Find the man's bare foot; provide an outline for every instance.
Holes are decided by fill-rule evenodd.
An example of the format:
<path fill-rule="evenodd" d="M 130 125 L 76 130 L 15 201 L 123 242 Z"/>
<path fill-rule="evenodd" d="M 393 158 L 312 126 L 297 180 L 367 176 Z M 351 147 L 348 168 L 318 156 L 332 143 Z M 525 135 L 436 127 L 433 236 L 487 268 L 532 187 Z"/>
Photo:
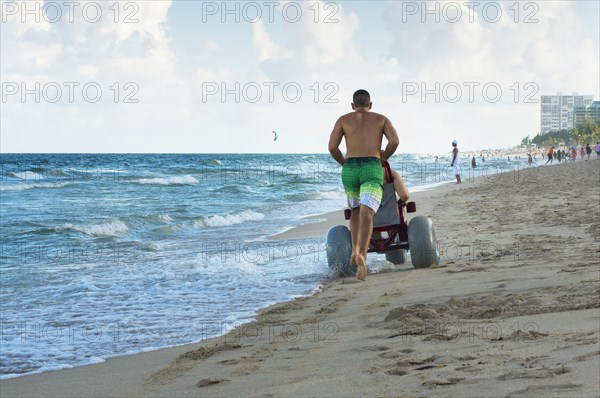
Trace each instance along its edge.
<path fill-rule="evenodd" d="M 357 267 L 356 256 L 357 256 L 356 254 L 352 254 L 351 256 L 350 265 L 351 267 L 355 268 Z"/>
<path fill-rule="evenodd" d="M 365 280 L 367 275 L 366 262 L 366 258 L 363 256 L 359 254 L 360 255 L 356 255 L 355 259 L 357 266 L 357 270 L 356 275 L 357 279 L 363 281 Z"/>

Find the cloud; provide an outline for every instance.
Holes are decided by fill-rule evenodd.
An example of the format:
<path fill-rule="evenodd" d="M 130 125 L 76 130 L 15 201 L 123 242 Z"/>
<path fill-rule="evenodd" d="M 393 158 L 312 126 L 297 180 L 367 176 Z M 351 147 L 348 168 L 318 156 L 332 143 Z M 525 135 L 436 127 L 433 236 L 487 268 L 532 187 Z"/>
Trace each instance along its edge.
<path fill-rule="evenodd" d="M 24 69 L 33 74 L 43 72 L 56 79 L 77 79 L 90 76 L 90 64 L 98 68 L 95 77 L 110 80 L 126 77 L 153 78 L 158 74 L 169 77 L 173 75 L 174 56 L 170 49 L 165 24 L 171 1 L 114 3 L 82 1 L 74 7 L 61 7 L 62 17 L 51 23 L 47 22 L 48 16 L 40 18 L 40 23 L 35 23 L 34 17 L 17 14 L 10 17 L 7 23 L 3 24 L 2 41 L 3 52 L 10 55 L 8 63 L 3 56 L 2 68 L 3 76 L 9 76 L 13 73 L 22 73 Z M 90 11 L 86 14 L 83 10 L 95 8 L 100 7 L 96 14 Z M 84 15 L 99 15 L 98 20 L 92 19 Z"/>
<path fill-rule="evenodd" d="M 269 59 L 275 58 L 279 52 L 279 48 L 270 38 L 266 30 L 263 22 L 260 20 L 253 24 L 253 44 L 255 48 L 259 54 L 259 60 L 262 61 Z"/>
<path fill-rule="evenodd" d="M 374 110 L 388 115 L 401 133 L 401 151 L 446 151 L 447 136 L 456 136 L 464 143 L 462 148 L 495 145 L 512 145 L 538 128 L 539 104 L 515 103 L 511 87 L 517 87 L 520 100 L 532 91 L 523 89 L 526 82 L 536 82 L 535 99 L 541 94 L 556 91 L 598 94 L 598 45 L 579 9 L 568 2 L 538 2 L 537 24 L 514 23 L 510 3 L 501 3 L 503 17 L 495 23 L 488 22 L 478 9 L 470 23 L 464 3 L 456 2 L 464 17 L 457 23 L 422 21 L 419 14 L 402 22 L 403 3 L 329 2 L 293 2 L 302 8 L 302 18 L 295 22 L 280 19 L 286 1 L 275 7 L 275 20 L 221 24 L 217 17 L 204 24 L 190 24 L 176 18 L 192 17 L 193 3 L 143 1 L 134 3 L 140 8 L 123 8 L 132 2 L 120 3 L 119 23 L 115 23 L 111 2 L 102 2 L 104 19 L 93 25 L 84 21 L 34 24 L 12 20 L 2 26 L 2 59 L 0 70 L 4 81 L 35 82 L 64 81 L 97 82 L 105 91 L 101 103 L 20 104 L 17 100 L 3 105 L 1 147 L 13 151 L 118 151 L 295 152 L 325 151 L 331 127 L 339 115 L 348 111 L 352 93 L 358 88 L 367 88 L 373 96 Z M 428 88 L 451 82 L 479 82 L 474 103 L 435 102 L 430 94 L 424 102 L 418 94 L 403 101 L 403 82 L 425 83 Z M 234 93 L 203 98 L 203 83 L 210 82 L 227 89 L 261 86 L 262 100 L 256 103 Z M 481 85 L 496 81 L 503 89 L 502 101 L 495 104 L 482 99 Z M 286 84 L 299 86 L 303 93 L 299 102 L 289 101 L 281 91 Z M 126 104 L 121 100 L 133 91 L 123 84 L 136 83 L 138 103 Z M 268 101 L 268 82 L 276 83 L 273 101 Z M 120 102 L 112 101 L 114 82 L 118 83 Z M 284 132 L 274 146 L 269 131 Z M 121 23 L 128 14 L 138 22 Z M 521 9 L 520 19 L 528 13 Z M 468 89 L 462 86 L 465 99 Z"/>
<path fill-rule="evenodd" d="M 431 81 L 478 81 L 482 83 L 492 80 L 506 85 L 516 81 L 523 83 L 536 80 L 541 85 L 550 86 L 559 84 L 581 89 L 589 86 L 598 87 L 598 73 L 598 54 L 594 53 L 592 43 L 576 15 L 570 2 L 552 2 L 534 3 L 539 9 L 520 9 L 520 14 L 516 17 L 513 3 L 494 3 L 501 7 L 501 18 L 496 22 L 490 22 L 492 11 L 488 12 L 486 17 L 481 14 L 482 6 L 477 7 L 471 23 L 468 18 L 469 8 L 462 3 L 450 2 L 460 7 L 462 16 L 457 23 L 446 22 L 443 18 L 436 24 L 431 16 L 427 16 L 424 24 L 421 15 L 407 16 L 402 4 L 392 3 L 385 14 L 387 26 L 394 39 L 390 47 L 390 56 L 398 57 L 412 79 Z M 526 16 L 539 21 L 533 23 L 523 23 Z M 575 64 L 586 72 L 572 73 Z M 408 23 L 397 23 L 404 17 Z M 428 7 L 433 8 L 432 4 L 440 2 L 428 2 Z M 521 22 L 515 24 L 515 17 Z"/>
<path fill-rule="evenodd" d="M 296 22 L 281 22 L 281 34 L 277 36 L 277 40 L 273 41 L 269 36 L 262 21 L 256 24 L 254 28 L 254 38 L 255 46 L 260 52 L 259 61 L 263 62 L 263 71 L 267 76 L 276 75 L 281 75 L 281 71 L 291 71 L 287 76 L 292 76 L 294 80 L 309 78 L 314 73 L 318 71 L 322 74 L 335 71 L 332 75 L 340 72 L 339 66 L 352 64 L 361 58 L 353 41 L 353 37 L 358 27 L 358 17 L 353 13 L 346 13 L 342 5 L 337 4 L 330 22 L 314 22 L 316 9 L 322 10 L 319 19 L 324 19 L 322 8 L 327 7 L 325 2 L 316 1 L 312 2 L 294 3 L 302 8 L 302 17 Z M 286 7 L 283 2 L 278 8 Z"/>
<path fill-rule="evenodd" d="M 40 104 L 35 103 L 31 95 L 24 104 L 20 95 L 12 96 L 3 106 L 2 147 L 15 151 L 60 151 L 76 148 L 81 151 L 98 150 L 104 151 L 119 150 L 121 146 L 117 144 L 125 134 L 139 137 L 135 141 L 159 133 L 152 128 L 159 125 L 165 127 L 169 124 L 161 115 L 177 115 L 189 96 L 187 85 L 175 73 L 176 60 L 170 46 L 166 23 L 171 1 L 149 2 L 80 2 L 72 16 L 74 22 L 69 22 L 70 15 L 65 8 L 60 20 L 49 24 L 42 16 L 37 24 L 32 17 L 24 19 L 19 13 L 2 25 L 2 62 L 0 66 L 3 82 L 16 83 L 30 89 L 39 84 L 42 100 Z M 48 84 L 62 88 L 61 100 L 55 103 L 44 102 L 44 87 Z M 89 4 L 101 7 L 100 19 L 93 23 L 80 12 Z M 95 96 L 95 87 L 100 87 L 102 100 L 90 104 L 82 87 L 94 85 L 90 93 Z M 119 22 L 115 22 L 115 4 L 120 6 Z M 72 82 L 75 86 L 71 102 L 68 86 Z M 145 150 L 139 143 L 127 150 Z M 123 22 L 126 16 L 135 17 L 131 24 Z M 125 103 L 128 98 L 139 103 Z M 57 136 L 70 138 L 57 140 Z"/>
<path fill-rule="evenodd" d="M 451 3 L 460 7 L 462 18 L 453 24 L 441 18 L 436 23 L 432 15 L 414 15 L 406 15 L 405 4 L 392 2 L 387 7 L 384 19 L 388 30 L 393 38 L 389 47 L 389 56 L 398 59 L 404 72 L 403 83 L 414 82 L 419 85 L 419 94 L 408 98 L 410 103 L 402 103 L 401 107 L 406 110 L 403 122 L 410 133 L 426 130 L 428 137 L 462 135 L 464 144 L 474 148 L 491 145 L 510 146 L 518 143 L 523 136 L 536 134 L 539 129 L 539 104 L 524 103 L 525 97 L 538 101 L 539 95 L 559 91 L 598 95 L 599 79 L 598 72 L 600 61 L 592 40 L 571 2 L 531 2 L 531 8 L 524 9 L 525 3 L 514 3 L 521 7 L 516 24 L 513 3 L 494 3 L 501 7 L 501 18 L 494 22 L 489 22 L 494 13 L 482 14 L 482 2 L 470 21 L 465 3 L 451 2 L 429 2 L 425 5 L 431 10 L 436 3 L 441 8 Z M 455 82 L 463 88 L 461 104 L 450 103 L 443 94 L 443 86 Z M 502 88 L 501 100 L 497 104 L 486 98 L 483 88 L 487 84 Z M 468 89 L 464 83 L 475 82 L 474 101 L 469 103 Z M 437 103 L 433 94 L 422 97 L 423 88 L 438 92 L 442 96 Z M 526 16 L 538 19 L 536 23 L 523 23 Z M 399 91 L 403 88 L 391 83 L 389 88 Z M 434 90 L 438 82 L 440 89 Z M 494 95 L 493 89 L 488 93 Z"/>

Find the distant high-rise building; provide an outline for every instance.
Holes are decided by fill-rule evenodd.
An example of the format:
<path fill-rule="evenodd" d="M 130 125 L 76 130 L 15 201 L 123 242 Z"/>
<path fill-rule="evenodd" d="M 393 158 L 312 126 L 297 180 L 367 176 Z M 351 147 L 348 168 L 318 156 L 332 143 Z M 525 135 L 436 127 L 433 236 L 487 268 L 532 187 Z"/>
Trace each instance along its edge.
<path fill-rule="evenodd" d="M 584 106 L 574 106 L 574 125 L 576 126 L 583 122 L 587 118 L 591 119 L 592 121 L 596 123 L 600 121 L 600 101 L 593 101 L 591 105 L 587 106 L 583 105 Z"/>
<path fill-rule="evenodd" d="M 544 134 L 551 131 L 556 131 L 574 128 L 574 108 L 577 106 L 590 106 L 593 101 L 593 95 L 578 95 L 574 93 L 571 95 L 563 95 L 557 92 L 557 95 L 542 95 L 540 103 L 540 133 Z"/>

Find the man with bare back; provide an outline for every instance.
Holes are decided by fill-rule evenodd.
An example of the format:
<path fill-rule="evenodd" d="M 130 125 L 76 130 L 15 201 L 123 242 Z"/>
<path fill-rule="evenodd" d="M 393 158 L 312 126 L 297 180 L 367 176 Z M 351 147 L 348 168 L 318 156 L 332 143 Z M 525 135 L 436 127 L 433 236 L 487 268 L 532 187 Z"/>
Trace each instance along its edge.
<path fill-rule="evenodd" d="M 381 159 L 386 160 L 394 153 L 399 143 L 397 132 L 388 118 L 383 115 L 371 112 L 372 103 L 368 92 L 364 90 L 359 90 L 354 93 L 352 107 L 354 111 L 340 117 L 336 122 L 330 137 L 329 150 L 333 158 L 342 165 L 342 182 L 348 198 L 349 205 L 352 209 L 350 225 L 352 244 L 351 266 L 357 267 L 356 279 L 365 280 L 367 275 L 366 258 L 373 227 L 373 216 L 378 209 L 382 198 L 384 177 Z M 339 148 L 343 137 L 347 148 L 345 157 Z M 388 142 L 385 150 L 381 151 L 382 139 L 384 135 Z"/>

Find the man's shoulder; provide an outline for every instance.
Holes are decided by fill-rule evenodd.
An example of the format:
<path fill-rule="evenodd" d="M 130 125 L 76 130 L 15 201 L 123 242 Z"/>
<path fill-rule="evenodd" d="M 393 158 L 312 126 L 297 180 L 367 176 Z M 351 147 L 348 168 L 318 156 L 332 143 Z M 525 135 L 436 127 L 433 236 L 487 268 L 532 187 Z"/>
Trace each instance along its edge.
<path fill-rule="evenodd" d="M 339 119 L 347 119 L 353 117 L 355 114 L 355 112 L 351 112 L 347 113 L 339 117 Z"/>
<path fill-rule="evenodd" d="M 379 113 L 373 112 L 369 112 L 370 116 L 371 114 L 373 118 L 382 119 L 383 119 L 387 120 L 388 118 L 384 115 Z"/>

